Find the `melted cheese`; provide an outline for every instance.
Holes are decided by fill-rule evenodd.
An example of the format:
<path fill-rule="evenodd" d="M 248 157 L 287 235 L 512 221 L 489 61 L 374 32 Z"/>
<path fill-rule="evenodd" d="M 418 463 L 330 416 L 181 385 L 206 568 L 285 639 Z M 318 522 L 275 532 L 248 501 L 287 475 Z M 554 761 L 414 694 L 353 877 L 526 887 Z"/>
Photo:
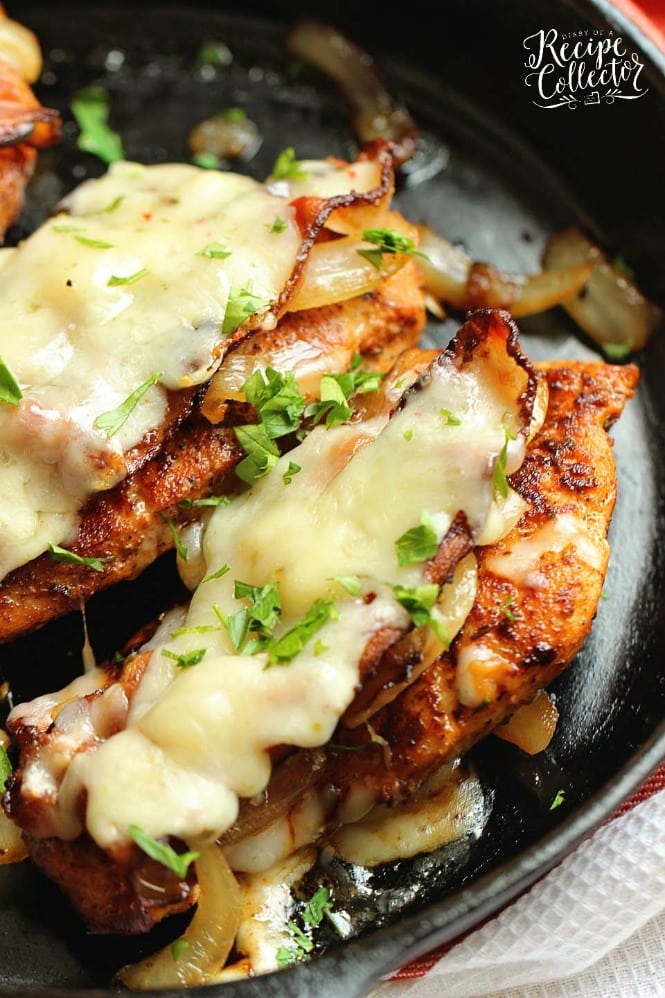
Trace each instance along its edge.
<path fill-rule="evenodd" d="M 518 586 L 536 589 L 546 587 L 547 580 L 539 568 L 542 558 L 551 552 L 558 553 L 571 546 L 579 560 L 598 572 L 604 571 L 608 552 L 607 541 L 595 539 L 591 536 L 583 519 L 563 512 L 534 532 L 529 538 L 522 538 L 514 547 L 498 551 L 485 560 L 486 569 L 497 575 L 510 580 Z"/>
<path fill-rule="evenodd" d="M 93 724 L 86 745 L 94 741 L 94 751 L 79 752 L 69 764 L 60 787 L 55 813 L 65 836 L 81 831 L 81 793 L 85 800 L 85 827 L 98 844 L 109 849 L 126 840 L 128 824 L 137 824 L 152 837 L 175 835 L 197 845 L 220 836 L 236 820 L 239 798 L 251 798 L 266 788 L 271 772 L 269 748 L 283 744 L 309 748 L 326 744 L 357 690 L 359 662 L 371 637 L 387 628 L 399 633 L 411 626 L 408 612 L 397 599 L 393 586 L 417 587 L 428 583 L 425 562 L 399 565 L 395 541 L 425 517 L 441 541 L 458 511 L 463 509 L 473 536 L 481 535 L 496 509 L 493 469 L 505 442 L 506 397 L 500 387 L 502 374 L 472 362 L 459 365 L 443 354 L 392 418 L 380 414 L 367 422 L 313 430 L 299 446 L 280 459 L 274 469 L 229 505 L 214 508 L 207 519 L 201 548 L 205 573 L 188 606 L 167 615 L 145 650 L 151 653 L 145 672 L 129 698 L 125 728 L 108 738 Z M 260 587 L 278 583 L 282 613 L 273 633 L 278 638 L 298 624 L 315 599 L 334 600 L 334 612 L 287 664 L 272 664 L 264 650 L 239 655 L 220 619 L 228 619 L 245 605 L 234 596 L 237 581 Z M 361 595 L 352 595 L 336 579 L 357 578 Z M 320 818 L 316 807 L 303 816 L 303 826 L 315 827 Z M 286 485 L 283 472 L 293 460 L 302 470 Z M 258 869 L 265 863 L 255 849 L 248 867 Z M 451 424 L 441 413 L 457 413 L 460 424 Z M 195 652 L 196 664 L 181 667 Z M 264 848 L 275 857 L 273 842 Z"/>
<path fill-rule="evenodd" d="M 225 333 L 222 328 L 229 300 L 249 290 L 261 309 L 278 298 L 293 268 L 302 240 L 289 199 L 302 194 L 359 190 L 376 179 L 369 165 L 339 167 L 327 162 L 307 164 L 312 174 L 294 183 L 262 184 L 244 176 L 178 164 L 149 166 L 120 161 L 101 178 L 85 182 L 64 200 L 62 210 L 15 249 L 3 251 L 0 269 L 0 357 L 23 390 L 21 405 L 0 404 L 0 576 L 74 535 L 82 502 L 92 493 L 114 486 L 126 473 L 125 453 L 165 419 L 168 389 L 176 390 L 206 382 L 220 362 Z M 121 428 L 111 436 L 95 425 L 96 418 L 121 406 L 129 396 L 156 375 L 159 381 L 144 393 Z M 276 216 L 286 224 L 278 233 L 270 231 Z"/>
<path fill-rule="evenodd" d="M 343 826 L 332 836 L 328 847 L 346 862 L 365 867 L 372 867 L 436 850 L 467 835 L 479 835 L 486 822 L 489 812 L 489 804 L 478 777 L 472 772 L 465 772 L 457 762 L 443 768 L 413 798 L 395 806 L 378 805 L 361 821 Z"/>

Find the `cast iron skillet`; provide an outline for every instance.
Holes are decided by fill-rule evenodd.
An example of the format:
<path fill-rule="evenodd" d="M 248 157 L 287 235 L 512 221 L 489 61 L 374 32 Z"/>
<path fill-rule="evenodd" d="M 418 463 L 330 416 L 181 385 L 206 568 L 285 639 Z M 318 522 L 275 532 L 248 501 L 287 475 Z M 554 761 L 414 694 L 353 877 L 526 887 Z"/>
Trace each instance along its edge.
<path fill-rule="evenodd" d="M 665 130 L 665 60 L 603 1 L 556 4 L 539 0 L 508 5 L 497 0 L 452 3 L 434 20 L 428 5 L 417 0 L 399 20 L 366 3 L 344 10 L 334 3 L 318 3 L 317 15 L 336 24 L 375 55 L 388 83 L 415 115 L 426 138 L 421 172 L 401 177 L 396 202 L 413 220 L 426 220 L 476 255 L 511 270 L 536 270 L 547 233 L 575 221 L 613 253 L 621 252 L 654 299 L 664 299 L 661 163 L 649 140 Z M 615 810 L 665 757 L 665 679 L 658 673 L 664 657 L 665 497 L 665 355 L 658 336 L 640 359 L 640 389 L 614 430 L 619 473 L 619 496 L 610 536 L 613 552 L 603 599 L 589 640 L 573 667 L 553 686 L 562 719 L 549 751 L 532 761 L 505 744 L 480 746 L 473 756 L 492 805 L 484 835 L 424 859 L 377 872 L 362 904 L 343 870 L 336 891 L 354 913 L 357 936 L 343 943 L 325 938 L 315 960 L 256 980 L 218 986 L 205 993 L 243 996 L 364 996 L 378 976 L 475 926 L 543 874 Z M 283 49 L 284 30 L 306 8 L 296 3 L 212 4 L 51 5 L 21 2 L 8 12 L 36 29 L 45 51 L 46 71 L 38 91 L 44 103 L 61 108 L 67 124 L 62 145 L 42 156 L 25 212 L 9 238 L 18 240 L 43 218 L 58 197 L 82 178 L 101 172 L 100 163 L 77 150 L 67 101 L 74 88 L 99 81 L 112 92 L 113 123 L 123 135 L 127 157 L 149 162 L 188 158 L 186 138 L 192 125 L 223 107 L 241 104 L 260 126 L 264 142 L 254 158 L 239 168 L 263 179 L 281 150 L 291 144 L 299 157 L 353 154 L 357 145 L 338 91 L 311 69 L 293 76 Z M 0 869 L 0 994 L 107 996 L 114 969 L 163 943 L 159 931 L 145 941 L 90 937 L 55 889 L 26 864 Z M 644 63 L 645 97 L 612 105 L 554 111 L 535 108 L 524 82 L 522 39 L 550 25 L 563 30 L 615 30 Z M 79 670 L 82 622 L 76 614 L 0 651 L 0 669 L 18 701 L 63 684 Z M 87 611 L 90 634 L 100 660 L 169 601 L 175 589 L 173 560 L 166 556 L 138 580 L 92 600 Z M 520 322 L 524 347 L 533 358 L 597 356 L 559 309 Z M 206 41 L 225 41 L 235 60 L 208 80 L 197 67 L 196 53 Z M 458 324 L 457 318 L 429 325 L 426 342 L 445 343 Z M 565 804 L 551 812 L 549 805 L 558 788 L 566 790 Z"/>

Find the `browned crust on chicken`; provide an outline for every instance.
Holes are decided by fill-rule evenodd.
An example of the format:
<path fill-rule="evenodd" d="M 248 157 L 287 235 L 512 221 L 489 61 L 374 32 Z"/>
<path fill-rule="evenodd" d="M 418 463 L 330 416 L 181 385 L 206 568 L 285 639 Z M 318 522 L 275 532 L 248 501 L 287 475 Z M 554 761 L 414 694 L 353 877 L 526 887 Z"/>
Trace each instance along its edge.
<path fill-rule="evenodd" d="M 177 528 L 194 519 L 196 512 L 178 505 L 183 501 L 233 491 L 240 485 L 232 470 L 244 455 L 232 430 L 234 411 L 224 412 L 224 421 L 214 427 L 199 414 L 200 400 L 192 392 L 174 395 L 169 424 L 127 455 L 127 463 L 135 469 L 117 487 L 93 497 L 84 507 L 78 534 L 68 548 L 83 558 L 113 559 L 102 563 L 102 571 L 76 564 L 53 561 L 48 553 L 9 573 L 0 585 L 0 642 L 6 642 L 80 607 L 91 595 L 123 580 L 134 579 L 162 553 L 174 547 L 175 539 L 167 520 Z M 387 370 L 397 351 L 415 346 L 426 320 L 420 277 L 411 262 L 372 293 L 345 302 L 286 315 L 272 333 L 260 332 L 244 341 L 228 357 L 230 363 L 244 354 L 264 363 L 267 354 L 305 341 L 335 355 L 337 372 L 348 368 L 355 353 L 367 358 L 369 366 Z"/>
<path fill-rule="evenodd" d="M 454 646 L 428 669 L 391 704 L 371 718 L 372 729 L 385 743 L 359 751 L 334 754 L 328 777 L 343 795 L 360 782 L 375 788 L 378 800 L 395 801 L 407 794 L 441 764 L 461 755 L 561 674 L 575 656 L 590 632 L 602 588 L 609 552 L 606 538 L 616 498 L 616 475 L 612 441 L 607 432 L 633 394 L 639 378 L 636 366 L 611 366 L 598 361 L 537 365 L 547 379 L 550 399 L 546 421 L 510 483 L 529 505 L 516 527 L 499 544 L 477 549 L 479 568 L 478 591 L 474 606 Z M 537 564 L 538 587 L 517 583 L 497 573 L 497 566 L 516 546 L 528 543 L 546 526 L 561 515 L 579 517 L 598 558 L 595 566 L 580 556 L 572 541 L 555 550 L 544 551 Z M 461 704 L 458 687 L 458 661 L 478 644 L 491 651 L 504 666 L 492 675 L 496 683 L 490 702 L 472 707 Z M 341 729 L 334 740 L 351 744 L 368 740 L 368 733 Z"/>
<path fill-rule="evenodd" d="M 83 837 L 70 842 L 54 839 L 31 840 L 31 857 L 70 899 L 75 908 L 86 912 L 86 926 L 89 931 L 97 933 L 140 934 L 149 931 L 157 921 L 188 909 L 197 900 L 197 888 L 192 871 L 186 880 L 181 880 L 162 866 L 139 852 L 132 853 L 133 863 L 121 868 L 88 838 Z"/>
<path fill-rule="evenodd" d="M 377 801 L 396 802 L 411 794 L 442 764 L 464 753 L 568 667 L 590 632 L 604 578 L 609 550 L 606 537 L 616 497 L 616 477 L 612 443 L 607 431 L 635 390 L 639 374 L 635 366 L 615 367 L 600 363 L 570 362 L 539 366 L 549 385 L 550 399 L 546 423 L 530 445 L 524 463 L 510 481 L 528 505 L 517 526 L 498 544 L 478 549 L 479 581 L 476 601 L 464 627 L 450 651 L 434 662 L 396 699 L 370 717 L 371 728 L 339 726 L 330 748 L 322 751 L 313 780 L 296 781 L 301 791 L 329 802 L 329 832 L 339 823 L 339 807 L 359 786 Z M 94 932 L 142 932 L 175 909 L 148 903 L 138 887 L 131 865 L 133 852 L 113 862 L 84 836 L 70 843 L 26 837 L 33 860 L 64 890 Z M 596 558 L 582 557 L 572 542 L 545 548 L 533 561 L 539 585 L 515 583 L 497 570 L 497 561 L 526 544 L 561 515 L 579 518 Z M 462 704 L 458 684 L 461 656 L 480 641 L 503 664 L 493 672 L 494 694 L 476 707 Z M 35 802 L 24 802 L 29 812 L 22 814 L 21 769 L 11 777 L 9 799 L 12 813 L 24 827 L 31 827 Z M 288 775 L 308 766 L 311 753 L 291 752 L 275 769 L 266 797 Z M 49 737 L 47 730 L 20 727 L 14 734 L 27 753 Z M 240 819 L 227 838 L 236 840 L 261 829 L 261 822 L 243 829 L 242 816 L 256 810 L 242 806 Z M 419 642 L 411 640 L 404 645 L 405 653 L 419 656 Z M 339 750 L 341 744 L 365 747 L 353 752 Z M 122 678 L 131 683 L 131 667 Z M 110 883 L 113 867 L 118 881 Z M 186 898 L 174 902 L 187 907 Z M 387 670 L 394 677 L 394 662 Z M 107 893 L 100 907 L 100 892 Z M 270 822 L 281 815 L 270 813 Z"/>

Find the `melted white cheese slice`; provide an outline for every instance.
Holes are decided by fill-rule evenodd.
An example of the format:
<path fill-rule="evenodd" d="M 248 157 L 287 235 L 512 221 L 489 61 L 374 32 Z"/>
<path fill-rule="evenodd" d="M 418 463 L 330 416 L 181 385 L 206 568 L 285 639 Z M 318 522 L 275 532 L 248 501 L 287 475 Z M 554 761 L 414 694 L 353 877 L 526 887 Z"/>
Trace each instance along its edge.
<path fill-rule="evenodd" d="M 293 184 L 261 184 L 245 176 L 179 164 L 148 166 L 124 161 L 113 165 L 103 177 L 83 183 L 64 200 L 63 209 L 15 249 L 3 250 L 0 265 L 0 357 L 24 392 L 18 407 L 0 402 L 0 576 L 74 535 L 79 507 L 91 493 L 114 486 L 126 473 L 124 454 L 165 418 L 167 389 L 176 390 L 206 382 L 219 364 L 227 305 L 250 291 L 258 310 L 277 299 L 292 271 L 302 240 L 290 199 L 296 195 L 360 191 L 376 180 L 376 169 L 312 162 L 304 178 Z M 156 375 L 158 381 L 144 393 L 114 436 L 94 424 L 97 418 L 122 406 L 129 396 Z M 278 217 L 285 225 L 272 226 Z"/>
<path fill-rule="evenodd" d="M 479 535 L 496 509 L 493 470 L 505 442 L 506 397 L 501 388 L 501 374 L 474 362 L 458 366 L 445 355 L 396 415 L 329 429 L 318 427 L 245 494 L 210 514 L 202 546 L 208 578 L 200 583 L 188 608 L 167 616 L 148 646 L 151 656 L 144 675 L 130 698 L 126 728 L 75 758 L 64 776 L 56 808 L 69 835 L 82 789 L 86 800 L 85 827 L 102 848 L 124 841 L 129 823 L 158 838 L 172 833 L 197 844 L 219 836 L 236 820 L 239 797 L 252 797 L 264 789 L 271 774 L 269 748 L 280 744 L 314 748 L 329 741 L 341 715 L 355 696 L 361 657 L 371 637 L 387 627 L 401 632 L 409 626 L 409 613 L 395 597 L 394 586 L 416 587 L 428 583 L 424 561 L 400 566 L 394 542 L 425 515 L 441 540 L 458 510 L 464 510 L 473 534 Z M 273 664 L 265 651 L 239 655 L 219 618 L 232 616 L 245 604 L 233 595 L 236 580 L 260 587 L 278 583 L 283 613 L 273 633 L 277 638 L 298 624 L 314 599 L 335 600 L 335 612 L 288 663 Z M 358 577 L 362 594 L 353 596 L 334 579 Z M 293 460 L 303 469 L 287 485 L 282 474 Z M 460 422 L 453 424 L 442 413 L 456 412 Z M 196 664 L 184 665 L 195 652 Z"/>

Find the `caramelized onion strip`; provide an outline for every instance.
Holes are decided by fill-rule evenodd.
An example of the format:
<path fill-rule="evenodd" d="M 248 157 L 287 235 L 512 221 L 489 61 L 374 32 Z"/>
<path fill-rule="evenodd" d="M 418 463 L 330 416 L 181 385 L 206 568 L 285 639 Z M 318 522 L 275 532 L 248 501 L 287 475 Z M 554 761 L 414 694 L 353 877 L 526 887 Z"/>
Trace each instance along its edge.
<path fill-rule="evenodd" d="M 620 261 L 611 262 L 604 253 L 577 228 L 572 227 L 554 233 L 549 239 L 543 259 L 544 267 L 571 267 L 587 265 L 591 270 L 583 288 L 562 302 L 563 307 L 580 328 L 600 347 L 609 359 L 623 359 L 628 355 L 643 348 L 663 322 L 663 311 L 642 293 Z"/>
<path fill-rule="evenodd" d="M 311 249 L 300 281 L 287 305 L 287 311 L 299 311 L 346 300 L 371 291 L 381 282 L 401 268 L 409 257 L 404 253 L 382 253 L 379 267 L 358 252 L 377 248 L 359 236 L 350 235 L 316 244 Z M 417 243 L 417 229 L 396 212 L 389 212 L 382 225 Z"/>
<path fill-rule="evenodd" d="M 201 850 L 196 866 L 200 895 L 197 908 L 189 925 L 178 941 L 137 963 L 123 968 L 116 975 L 119 982 L 133 990 L 144 990 L 198 986 L 208 983 L 221 971 L 231 951 L 240 920 L 241 898 L 239 886 L 220 847 L 213 844 Z"/>
<path fill-rule="evenodd" d="M 418 267 L 423 277 L 427 291 L 441 304 L 463 311 L 486 307 L 507 309 L 515 318 L 540 312 L 563 303 L 583 288 L 591 273 L 591 265 L 586 259 L 567 266 L 554 267 L 535 274 L 508 274 L 487 263 L 476 262 L 461 248 L 454 245 L 426 225 L 419 225 L 419 249 L 426 256 L 417 258 Z"/>

